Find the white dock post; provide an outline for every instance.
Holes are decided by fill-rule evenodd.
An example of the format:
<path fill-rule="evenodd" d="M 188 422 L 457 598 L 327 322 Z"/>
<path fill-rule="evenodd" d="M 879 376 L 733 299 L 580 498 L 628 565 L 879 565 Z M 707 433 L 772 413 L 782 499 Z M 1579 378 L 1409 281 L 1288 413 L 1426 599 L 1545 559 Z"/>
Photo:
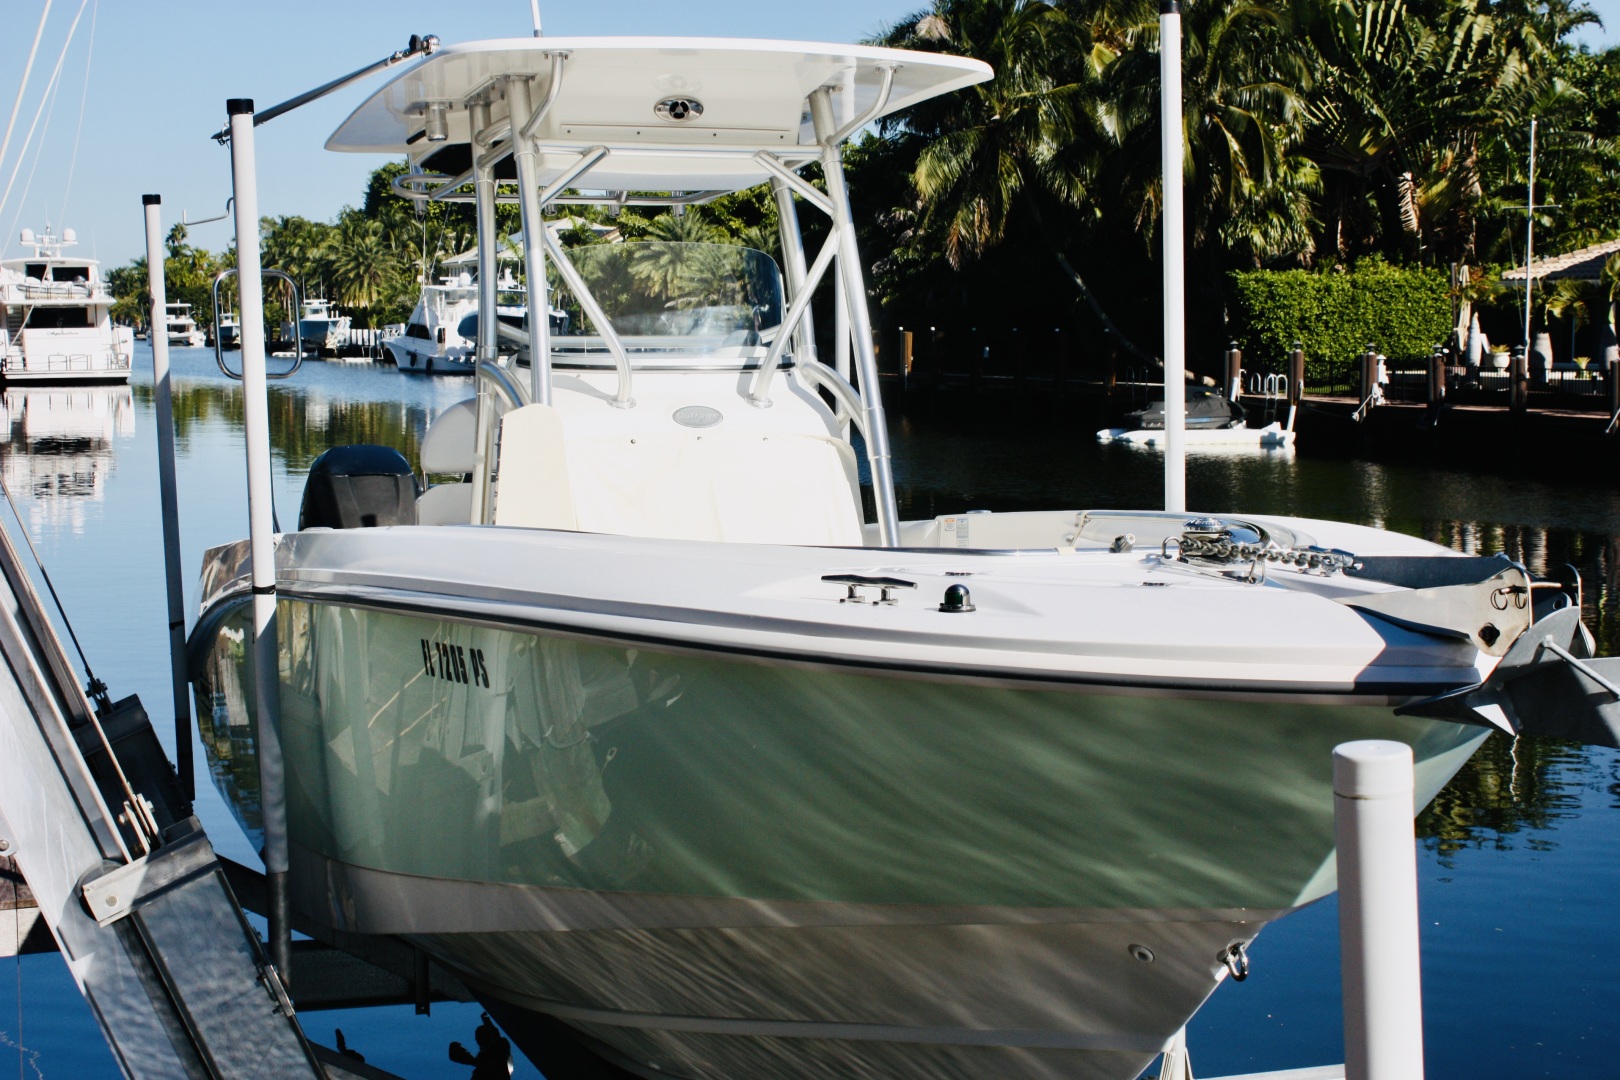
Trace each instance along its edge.
<path fill-rule="evenodd" d="M 1164 503 L 1167 512 L 1186 511 L 1185 476 L 1185 322 L 1184 205 L 1183 177 L 1184 169 L 1181 10 L 1180 0 L 1160 0 L 1160 48 L 1162 215 L 1164 364 Z"/>
<path fill-rule="evenodd" d="M 186 667 L 186 639 L 177 496 L 168 335 L 162 331 L 166 307 L 166 285 L 160 195 L 147 193 L 143 197 L 151 306 L 149 338 L 152 349 L 154 372 L 154 395 L 157 423 L 160 489 L 169 626 L 172 690 L 175 713 L 175 763 L 180 789 L 188 808 L 195 797 L 189 684 Z"/>
<path fill-rule="evenodd" d="M 240 295 L 240 334 L 250 530 L 251 570 L 254 619 L 255 704 L 266 878 L 269 891 L 268 932 L 270 957 L 283 982 L 290 982 L 290 911 L 287 888 L 289 859 L 284 768 L 279 729 L 279 659 L 276 618 L 275 531 L 272 508 L 272 479 L 256 173 L 253 100 L 232 98 L 226 102 L 229 124 Z"/>
<path fill-rule="evenodd" d="M 1393 741 L 1365 740 L 1342 744 L 1334 750 L 1334 799 L 1340 903 L 1340 930 L 1347 1080 L 1421 1080 L 1424 1074 L 1415 838 L 1413 823 L 1414 769 L 1410 747 Z"/>

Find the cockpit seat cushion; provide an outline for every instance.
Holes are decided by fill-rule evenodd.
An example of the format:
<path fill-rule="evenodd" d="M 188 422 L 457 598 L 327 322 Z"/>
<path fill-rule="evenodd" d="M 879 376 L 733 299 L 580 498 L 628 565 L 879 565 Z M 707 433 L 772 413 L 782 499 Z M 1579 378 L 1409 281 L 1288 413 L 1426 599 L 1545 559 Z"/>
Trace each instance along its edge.
<path fill-rule="evenodd" d="M 473 483 L 449 483 L 432 486 L 417 499 L 418 525 L 463 525 L 471 523 Z"/>
<path fill-rule="evenodd" d="M 420 445 L 419 459 L 423 475 L 465 475 L 474 471 L 476 450 L 476 398 L 470 398 L 449 407 L 430 423 Z"/>
<path fill-rule="evenodd" d="M 499 460 L 495 498 L 495 524 L 536 528 L 577 529 L 562 419 L 554 407 L 537 403 L 509 411 L 501 417 Z"/>
<path fill-rule="evenodd" d="M 588 531 L 663 538 L 802 545 L 862 545 L 862 516 L 855 457 L 847 443 L 828 437 L 801 434 L 723 433 L 708 430 L 581 438 L 568 443 L 568 459 L 578 528 Z"/>

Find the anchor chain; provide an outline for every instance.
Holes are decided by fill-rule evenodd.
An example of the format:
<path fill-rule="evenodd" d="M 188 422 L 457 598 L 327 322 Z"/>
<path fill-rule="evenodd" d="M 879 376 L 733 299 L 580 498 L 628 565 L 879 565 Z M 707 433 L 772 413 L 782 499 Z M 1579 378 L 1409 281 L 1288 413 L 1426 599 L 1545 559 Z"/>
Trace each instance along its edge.
<path fill-rule="evenodd" d="M 1180 535 L 1165 538 L 1161 546 L 1161 559 L 1224 566 L 1248 564 L 1248 572 L 1242 580 L 1251 583 L 1262 581 L 1267 563 L 1295 567 L 1302 571 L 1327 576 L 1355 567 L 1357 557 L 1350 552 L 1313 546 L 1301 547 L 1284 546 L 1275 542 L 1260 528 L 1244 523 L 1232 524 L 1213 518 L 1195 518 L 1186 522 Z"/>

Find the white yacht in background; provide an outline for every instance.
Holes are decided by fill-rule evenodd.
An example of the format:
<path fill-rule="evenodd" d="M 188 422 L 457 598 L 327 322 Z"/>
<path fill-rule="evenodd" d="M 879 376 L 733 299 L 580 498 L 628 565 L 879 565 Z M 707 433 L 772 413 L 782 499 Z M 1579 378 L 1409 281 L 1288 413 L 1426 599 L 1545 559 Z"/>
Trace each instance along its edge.
<path fill-rule="evenodd" d="M 307 353 L 335 352 L 348 347 L 351 342 L 351 320 L 349 316 L 337 314 L 331 301 L 317 298 L 303 300 L 296 333 L 301 336 L 303 350 Z M 284 342 L 291 344 L 295 336 L 295 326 L 290 321 L 282 323 L 281 336 Z"/>
<path fill-rule="evenodd" d="M 494 222 L 497 182 L 521 204 L 532 281 L 544 263 L 572 320 L 529 350 L 479 327 L 474 394 L 434 420 L 417 462 L 377 445 L 330 448 L 311 468 L 297 527 L 275 537 L 280 730 L 292 902 L 304 918 L 350 933 L 401 934 L 460 976 L 516 1041 L 531 1053 L 560 1025 L 640 1077 L 1135 1079 L 1227 974 L 1246 974 L 1245 946 L 1271 921 L 1335 888 L 1331 751 L 1349 739 L 1394 739 L 1411 746 L 1426 803 L 1492 730 L 1528 728 L 1579 701 L 1593 643 L 1579 621 L 1579 582 L 1537 582 L 1505 557 L 1468 557 L 1413 537 L 1355 524 L 1224 514 L 1075 508 L 900 520 L 841 144 L 868 122 L 987 79 L 976 59 L 841 44 L 694 38 L 517 38 L 452 45 L 405 71 L 344 121 L 328 148 L 406 157 L 396 189 L 418 198 L 479 200 L 478 219 Z M 254 635 L 247 541 L 213 549 L 205 558 L 191 672 L 214 777 L 246 829 L 263 836 L 249 659 Z M 569 202 L 669 208 L 772 184 L 784 261 L 739 245 L 630 242 L 563 249 L 537 219 Z M 818 358 L 810 297 L 824 281 L 848 297 L 855 378 Z M 807 254 L 797 214 L 826 213 L 829 240 Z M 481 233 L 479 265 L 493 278 L 496 236 Z M 552 330 L 550 289 L 528 299 Z"/>
<path fill-rule="evenodd" d="M 0 342 L 0 375 L 7 383 L 44 382 L 127 382 L 133 350 L 133 330 L 112 325 L 110 311 L 114 298 L 100 274 L 98 261 L 66 254 L 63 249 L 77 245 L 75 231 L 65 228 L 59 237 L 48 228 L 41 235 L 24 228 L 20 237 L 22 245 L 33 249 L 32 255 L 0 260 L 0 323 L 5 330 Z"/>
<path fill-rule="evenodd" d="M 195 348 L 205 345 L 206 334 L 190 314 L 191 304 L 179 302 L 173 302 L 165 304 L 165 329 L 168 343 L 172 346 Z"/>
<path fill-rule="evenodd" d="M 215 330 L 219 344 L 222 349 L 229 350 L 239 348 L 240 329 L 236 313 L 231 311 L 225 311 L 221 314 Z"/>
<path fill-rule="evenodd" d="M 470 274 L 465 272 L 444 278 L 437 284 L 425 286 L 406 326 L 398 333 L 384 338 L 383 343 L 401 372 L 471 375 L 475 370 L 479 291 Z M 526 346 L 525 308 L 518 303 L 497 303 L 498 332 L 503 339 Z M 565 312 L 551 311 L 553 333 L 565 332 L 567 325 Z M 498 295 L 508 295 L 516 291 L 516 282 L 508 276 L 501 284 Z"/>

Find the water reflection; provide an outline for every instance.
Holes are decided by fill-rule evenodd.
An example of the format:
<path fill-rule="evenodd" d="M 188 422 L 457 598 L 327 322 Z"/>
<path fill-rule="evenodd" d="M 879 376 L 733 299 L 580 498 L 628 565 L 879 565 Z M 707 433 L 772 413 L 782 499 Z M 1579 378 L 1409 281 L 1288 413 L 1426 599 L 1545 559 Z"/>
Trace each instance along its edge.
<path fill-rule="evenodd" d="M 129 385 L 107 386 L 6 388 L 0 396 L 0 429 L 5 431 L 5 443 L 0 449 L 0 472 L 14 499 L 24 499 L 31 532 L 37 535 L 42 524 L 80 534 L 85 526 L 86 503 L 104 500 L 107 481 L 114 467 L 113 439 L 134 435 L 136 417 Z"/>
<path fill-rule="evenodd" d="M 385 445 L 400 450 L 414 464 L 423 430 L 440 409 L 427 402 L 405 402 L 355 396 L 348 386 L 283 384 L 271 387 L 270 404 L 272 454 L 290 472 L 302 473 L 320 453 L 331 446 L 361 444 Z M 198 432 L 212 432 L 221 426 L 239 432 L 243 421 L 241 394 L 235 383 L 190 381 L 176 382 L 172 396 L 178 452 L 185 455 Z M 133 390 L 143 408 L 150 408 L 154 392 L 152 386 L 140 383 Z M 399 379 L 392 368 L 374 374 Z"/>
<path fill-rule="evenodd" d="M 1579 816 L 1584 775 L 1597 768 L 1596 760 L 1580 745 L 1556 739 L 1515 738 L 1498 733 L 1492 735 L 1417 820 L 1417 837 L 1447 868 L 1454 866 L 1456 856 L 1465 849 L 1486 848 L 1509 851 L 1521 842 L 1532 850 L 1545 851 L 1557 845 L 1546 833 L 1554 831 L 1562 821 Z"/>

